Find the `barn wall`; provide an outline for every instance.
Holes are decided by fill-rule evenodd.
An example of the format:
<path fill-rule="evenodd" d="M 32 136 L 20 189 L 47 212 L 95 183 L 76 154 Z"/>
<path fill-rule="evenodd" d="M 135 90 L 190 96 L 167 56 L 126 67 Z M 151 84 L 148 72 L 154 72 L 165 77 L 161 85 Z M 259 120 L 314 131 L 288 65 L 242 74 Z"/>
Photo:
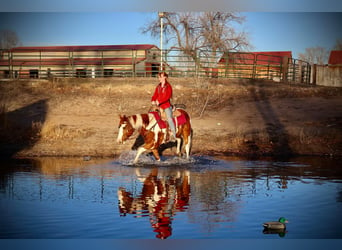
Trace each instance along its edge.
<path fill-rule="evenodd" d="M 340 66 L 322 66 L 318 65 L 315 67 L 316 73 L 316 79 L 313 79 L 317 85 L 327 86 L 338 87 L 342 87 L 342 65 Z"/>

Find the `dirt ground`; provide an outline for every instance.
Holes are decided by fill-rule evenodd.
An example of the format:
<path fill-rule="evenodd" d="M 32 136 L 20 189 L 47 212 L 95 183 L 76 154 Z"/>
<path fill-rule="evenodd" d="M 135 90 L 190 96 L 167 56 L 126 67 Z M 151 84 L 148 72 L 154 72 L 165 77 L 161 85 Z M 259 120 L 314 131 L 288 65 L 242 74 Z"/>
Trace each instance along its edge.
<path fill-rule="evenodd" d="M 342 88 L 287 84 L 261 81 L 236 81 L 221 79 L 183 79 L 169 78 L 174 90 L 173 103 L 185 104 L 192 119 L 193 132 L 192 154 L 266 156 L 315 155 L 342 156 Z M 129 115 L 147 112 L 150 107 L 150 98 L 157 83 L 155 78 L 116 78 L 114 79 L 71 79 L 4 81 L 0 81 L 0 154 L 4 156 L 19 157 L 52 156 L 71 156 L 114 157 L 124 151 L 131 150 L 135 137 L 122 145 L 116 143 L 118 119 L 119 114 Z M 175 154 L 175 148 L 169 148 L 163 154 Z"/>

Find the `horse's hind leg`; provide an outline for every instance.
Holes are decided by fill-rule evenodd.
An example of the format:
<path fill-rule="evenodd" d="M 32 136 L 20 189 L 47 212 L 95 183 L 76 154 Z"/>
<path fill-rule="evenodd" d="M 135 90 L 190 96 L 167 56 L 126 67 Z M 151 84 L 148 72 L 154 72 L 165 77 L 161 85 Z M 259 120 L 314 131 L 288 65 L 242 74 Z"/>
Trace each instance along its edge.
<path fill-rule="evenodd" d="M 188 160 L 190 156 L 191 144 L 191 136 L 190 134 L 186 140 L 185 138 L 185 145 L 186 157 Z"/>
<path fill-rule="evenodd" d="M 138 162 L 138 159 L 141 154 L 147 150 L 142 146 L 138 148 L 136 156 L 133 162 L 134 164 Z"/>
<path fill-rule="evenodd" d="M 182 142 L 181 138 L 176 138 L 177 146 L 177 151 L 176 152 L 178 156 L 181 156 L 181 140 Z"/>
<path fill-rule="evenodd" d="M 189 160 L 191 147 L 192 139 L 192 132 L 191 128 L 189 129 L 184 130 L 183 134 L 184 146 L 187 160 L 188 158 Z"/>

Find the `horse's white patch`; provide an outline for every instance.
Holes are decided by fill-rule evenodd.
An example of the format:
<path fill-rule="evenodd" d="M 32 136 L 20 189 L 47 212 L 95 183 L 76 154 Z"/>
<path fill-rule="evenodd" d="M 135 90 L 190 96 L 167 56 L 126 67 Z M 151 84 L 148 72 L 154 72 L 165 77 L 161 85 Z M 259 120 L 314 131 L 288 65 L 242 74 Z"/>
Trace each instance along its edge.
<path fill-rule="evenodd" d="M 136 115 L 129 117 L 129 122 L 132 126 L 134 129 L 138 129 L 138 130 L 142 128 L 143 126 L 143 120 L 141 114 L 136 114 Z M 136 119 L 132 118 L 135 117 L 136 117 Z"/>
<path fill-rule="evenodd" d="M 153 127 L 159 127 L 155 125 L 158 123 L 157 122 L 155 119 L 154 115 L 149 113 L 149 123 L 146 127 L 146 130 L 151 130 Z"/>
<path fill-rule="evenodd" d="M 118 143 L 122 143 L 123 141 L 123 132 L 124 128 L 128 125 L 126 124 L 122 124 L 119 128 L 117 140 Z"/>

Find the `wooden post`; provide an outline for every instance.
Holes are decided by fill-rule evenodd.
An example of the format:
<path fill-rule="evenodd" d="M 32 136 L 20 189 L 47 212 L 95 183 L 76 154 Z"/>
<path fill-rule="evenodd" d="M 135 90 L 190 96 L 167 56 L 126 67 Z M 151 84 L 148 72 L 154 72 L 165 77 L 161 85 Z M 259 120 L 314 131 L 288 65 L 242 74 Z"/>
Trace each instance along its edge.
<path fill-rule="evenodd" d="M 312 84 L 316 85 L 316 80 L 317 68 L 317 64 L 313 64 L 312 69 L 312 81 L 311 79 Z"/>
<path fill-rule="evenodd" d="M 282 81 L 286 83 L 288 82 L 287 76 L 288 74 L 288 60 L 289 60 L 288 56 L 284 56 L 283 58 L 282 65 Z"/>

